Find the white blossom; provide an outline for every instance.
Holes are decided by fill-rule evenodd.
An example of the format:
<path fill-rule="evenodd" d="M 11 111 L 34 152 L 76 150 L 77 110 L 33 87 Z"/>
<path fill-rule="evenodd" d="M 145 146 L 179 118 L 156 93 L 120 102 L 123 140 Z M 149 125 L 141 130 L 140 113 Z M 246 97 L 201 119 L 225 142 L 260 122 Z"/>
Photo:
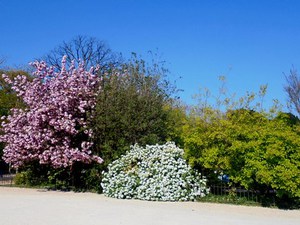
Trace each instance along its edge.
<path fill-rule="evenodd" d="M 183 150 L 179 148 L 172 142 L 169 142 L 164 145 L 148 145 L 144 148 L 137 145 L 132 146 L 130 151 L 119 159 L 111 163 L 108 167 L 108 171 L 103 173 L 103 179 L 101 185 L 106 196 L 118 198 L 132 198 L 144 200 L 161 201 L 182 201 L 195 200 L 196 197 L 204 197 L 208 192 L 205 178 L 201 179 L 201 175 L 195 171 L 187 164 L 183 158 Z"/>

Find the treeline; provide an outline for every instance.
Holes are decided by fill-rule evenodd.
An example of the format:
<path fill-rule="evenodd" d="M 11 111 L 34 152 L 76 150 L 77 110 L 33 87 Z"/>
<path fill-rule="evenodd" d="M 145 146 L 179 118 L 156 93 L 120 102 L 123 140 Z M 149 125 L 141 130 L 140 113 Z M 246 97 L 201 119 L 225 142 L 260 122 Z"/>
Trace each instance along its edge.
<path fill-rule="evenodd" d="M 2 147 L 1 154 L 8 163 L 18 169 L 15 183 L 32 186 L 37 185 L 66 189 L 94 190 L 101 192 L 100 182 L 102 178 L 102 172 L 107 169 L 108 164 L 119 158 L 129 150 L 131 145 L 137 143 L 142 146 L 149 144 L 162 144 L 168 141 L 173 141 L 185 151 L 185 157 L 188 163 L 208 178 L 208 184 L 218 183 L 220 175 L 228 175 L 230 184 L 240 185 L 247 189 L 260 190 L 261 194 L 274 190 L 279 198 L 299 199 L 300 195 L 300 127 L 298 117 L 290 113 L 282 112 L 276 104 L 267 110 L 262 104 L 267 88 L 263 85 L 258 93 L 251 93 L 236 100 L 222 92 L 217 99 L 210 99 L 207 89 L 198 95 L 199 104 L 189 107 L 176 99 L 176 87 L 168 80 L 167 71 L 162 64 L 156 63 L 147 64 L 144 60 L 134 56 L 129 60 L 125 60 L 118 54 L 111 51 L 104 43 L 92 38 L 80 36 L 69 42 L 65 42 L 43 58 L 53 69 L 45 67 L 41 70 L 40 63 L 36 68 L 40 73 L 31 74 L 20 71 L 0 71 L 8 76 L 0 79 L 0 114 L 5 116 L 2 131 Z M 28 114 L 40 118 L 50 115 L 50 109 L 44 110 L 43 114 L 35 114 L 36 103 L 27 101 L 26 89 L 22 95 L 15 87 L 14 78 L 21 74 L 25 75 L 23 82 L 28 89 L 33 88 L 32 84 L 45 88 L 45 83 L 57 82 L 65 74 L 71 79 L 70 83 L 75 82 L 78 77 L 86 76 L 88 67 L 84 67 L 83 64 L 94 67 L 89 76 L 98 76 L 97 88 L 84 91 L 84 86 L 76 91 L 76 85 L 72 86 L 72 94 L 83 100 L 77 103 L 74 96 L 72 105 L 67 99 L 68 110 L 64 118 L 59 110 L 51 108 L 52 117 L 32 124 L 30 119 L 23 123 L 18 132 L 23 133 L 22 126 L 30 127 L 30 130 L 43 130 L 57 141 L 52 143 L 49 138 L 39 137 L 38 147 L 34 145 L 22 145 L 17 155 L 22 163 L 14 163 L 14 147 L 21 143 L 19 139 L 24 137 L 8 126 L 11 122 L 18 123 L 10 117 L 12 108 L 21 109 L 22 113 L 15 112 L 15 118 L 28 118 Z M 297 81 L 297 73 L 293 70 L 290 76 L 287 76 L 287 85 L 286 90 L 293 106 L 297 109 L 297 101 L 298 96 L 297 87 L 293 82 Z M 72 154 L 64 148 L 57 154 L 56 144 L 67 146 L 79 152 Z M 61 158 L 72 162 L 59 164 L 52 160 L 54 152 Z M 71 125 L 72 129 L 51 124 L 62 120 Z M 58 82 L 56 92 L 66 93 L 71 91 L 67 86 L 60 87 Z M 63 65 L 58 62 L 64 54 L 68 56 Z M 103 163 L 99 164 L 93 157 L 103 158 Z M 41 107 L 46 101 L 42 97 L 39 101 Z M 37 80 L 41 73 L 45 73 L 43 79 Z M 92 93 L 86 100 L 83 95 Z M 69 137 L 64 142 L 61 136 Z M 82 142 L 91 144 L 83 147 Z M 51 151 L 46 157 L 44 151 Z M 5 170 L 3 160 L 1 170 Z M 87 107 L 89 101 L 94 104 Z M 7 79 L 12 80 L 11 84 Z M 62 108 L 66 107 L 58 104 Z"/>

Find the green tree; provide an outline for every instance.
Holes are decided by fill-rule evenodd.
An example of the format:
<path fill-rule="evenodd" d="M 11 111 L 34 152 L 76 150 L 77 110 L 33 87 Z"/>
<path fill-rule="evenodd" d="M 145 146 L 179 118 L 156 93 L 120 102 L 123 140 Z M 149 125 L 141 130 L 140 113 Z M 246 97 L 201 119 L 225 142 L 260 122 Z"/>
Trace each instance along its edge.
<path fill-rule="evenodd" d="M 163 77 L 165 70 L 156 66 L 148 67 L 145 61 L 135 58 L 123 66 L 122 71 L 113 71 L 111 74 L 107 74 L 103 79 L 102 87 L 103 91 L 99 94 L 95 112 L 91 124 L 95 134 L 95 150 L 105 161 L 104 166 L 116 159 L 129 150 L 130 145 L 137 143 L 141 145 L 161 143 L 165 141 L 168 137 L 168 132 L 170 129 L 168 122 L 171 100 L 171 96 L 173 90 L 167 81 Z"/>
<path fill-rule="evenodd" d="M 183 138 L 185 130 L 189 127 L 189 123 L 187 114 L 188 106 L 184 104 L 177 100 L 175 100 L 171 102 L 173 103 L 165 106 L 164 109 L 167 113 L 167 118 L 165 122 L 166 123 L 167 131 L 167 140 L 170 141 L 175 142 L 177 146 L 181 147 L 182 149 L 184 146 L 184 138 Z"/>
<path fill-rule="evenodd" d="M 186 156 L 190 164 L 195 167 L 210 174 L 215 172 L 218 174 L 223 173 L 229 175 L 231 182 L 241 185 L 248 189 L 252 188 L 264 191 L 275 189 L 278 196 L 288 195 L 290 197 L 300 197 L 300 156 L 299 121 L 294 115 L 283 113 L 270 114 L 263 110 L 259 112 L 255 110 L 255 105 L 250 102 L 255 100 L 255 96 L 247 95 L 244 101 L 248 103 L 242 108 L 225 108 L 225 112 L 210 106 L 205 108 L 197 109 L 198 114 L 194 114 L 190 119 L 191 123 L 189 128 L 185 134 L 185 142 Z M 250 96 L 252 100 L 247 102 Z M 228 104 L 231 105 L 239 105 L 237 104 Z"/>

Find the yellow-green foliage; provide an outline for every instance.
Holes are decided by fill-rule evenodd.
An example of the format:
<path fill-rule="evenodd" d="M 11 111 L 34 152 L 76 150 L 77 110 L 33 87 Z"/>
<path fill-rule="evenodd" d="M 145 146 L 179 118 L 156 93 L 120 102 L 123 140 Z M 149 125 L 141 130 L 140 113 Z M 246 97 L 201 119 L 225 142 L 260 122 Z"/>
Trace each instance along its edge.
<path fill-rule="evenodd" d="M 205 168 L 214 171 L 222 172 L 229 175 L 231 180 L 235 183 L 239 183 L 247 188 L 258 188 L 263 187 L 275 189 L 278 195 L 287 194 L 293 197 L 300 197 L 300 128 L 295 119 L 289 114 L 280 113 L 276 118 L 270 119 L 264 113 L 260 113 L 250 110 L 240 109 L 238 110 L 229 110 L 222 115 L 213 117 L 209 120 L 203 117 L 198 117 L 195 125 L 186 132 L 185 141 L 186 157 L 192 166 Z"/>
<path fill-rule="evenodd" d="M 189 125 L 184 128 L 183 136 L 185 152 L 185 155 L 190 165 L 203 171 L 209 174 L 215 173 L 219 174 L 223 173 L 229 175 L 231 182 L 245 187 L 263 191 L 275 189 L 278 196 L 287 195 L 291 197 L 300 197 L 300 126 L 299 119 L 291 114 L 280 112 L 278 101 L 274 100 L 274 106 L 267 110 L 263 107 L 267 86 L 261 86 L 258 93 L 251 92 L 240 98 L 236 99 L 234 94 L 228 94 L 225 85 L 225 77 L 220 78 L 222 83 L 219 95 L 213 96 L 208 89 L 204 89 L 200 94 L 196 96 L 199 104 L 192 109 L 188 119 Z"/>

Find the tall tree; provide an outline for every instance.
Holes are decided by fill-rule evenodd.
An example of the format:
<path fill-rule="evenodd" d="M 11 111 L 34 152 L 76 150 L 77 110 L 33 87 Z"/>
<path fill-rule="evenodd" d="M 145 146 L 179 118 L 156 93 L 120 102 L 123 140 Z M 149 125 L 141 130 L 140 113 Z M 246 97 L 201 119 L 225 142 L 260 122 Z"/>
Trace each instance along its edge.
<path fill-rule="evenodd" d="M 102 81 L 102 92 L 98 95 L 95 113 L 92 124 L 95 133 L 94 138 L 95 146 L 97 150 L 104 159 L 106 164 L 116 159 L 126 152 L 132 144 L 138 143 L 142 145 L 149 144 L 154 144 L 164 142 L 168 136 L 168 132 L 171 121 L 168 120 L 170 107 L 167 107 L 171 100 L 172 87 L 168 83 L 163 77 L 163 70 L 159 70 L 156 66 L 147 66 L 143 60 L 135 58 L 128 63 L 124 65 L 122 71 L 117 71 L 104 77 Z"/>
<path fill-rule="evenodd" d="M 122 59 L 121 54 L 113 52 L 105 42 L 97 39 L 97 38 L 79 35 L 69 41 L 65 41 L 47 54 L 42 58 L 48 65 L 53 66 L 59 70 L 61 69 L 61 59 L 63 56 L 67 56 L 66 61 L 67 65 L 70 65 L 73 60 L 78 64 L 81 62 L 84 63 L 87 68 L 98 65 L 100 65 L 100 69 L 102 72 L 106 71 L 112 67 L 120 66 Z"/>

